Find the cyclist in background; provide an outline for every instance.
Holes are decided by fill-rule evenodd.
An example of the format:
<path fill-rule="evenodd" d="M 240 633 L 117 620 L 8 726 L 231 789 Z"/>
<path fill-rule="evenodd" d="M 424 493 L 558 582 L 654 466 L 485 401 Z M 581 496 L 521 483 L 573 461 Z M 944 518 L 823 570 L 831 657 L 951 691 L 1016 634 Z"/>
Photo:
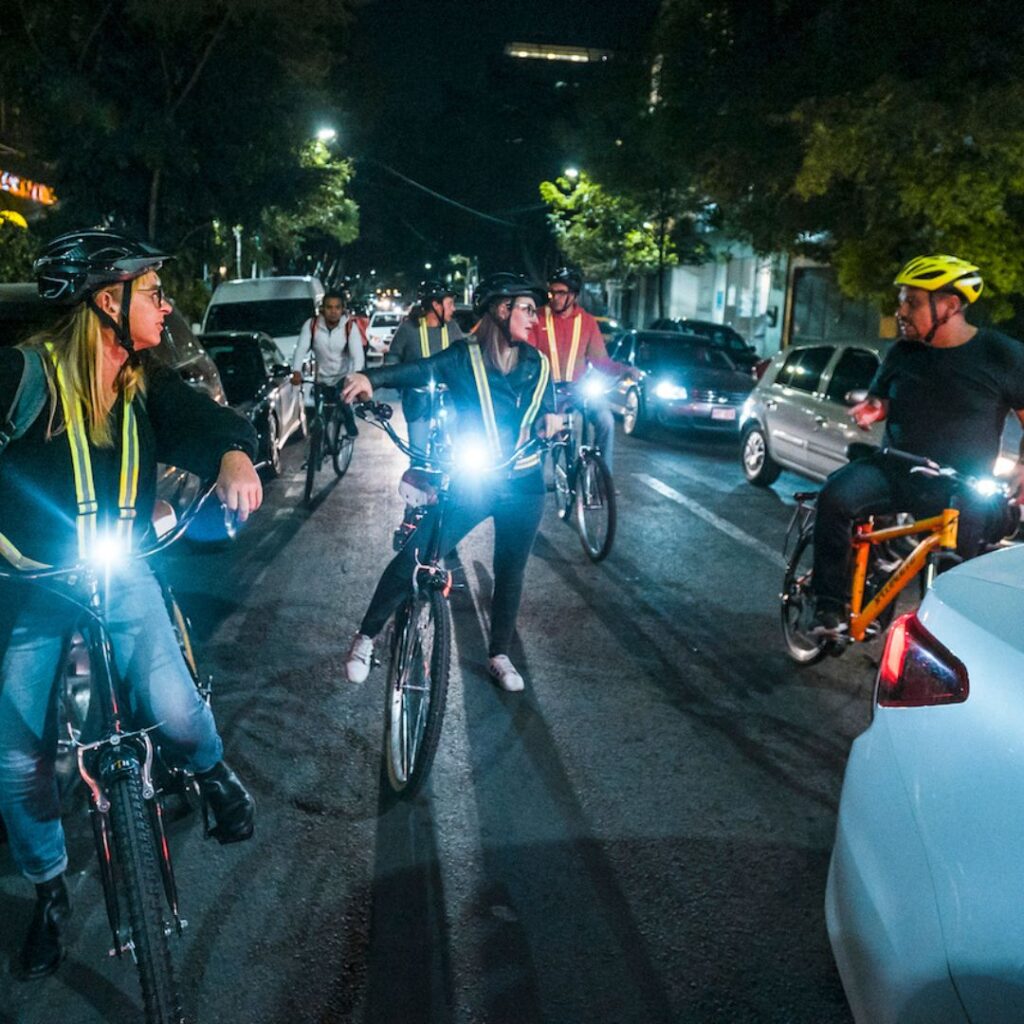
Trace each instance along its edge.
<path fill-rule="evenodd" d="M 303 366 L 308 363 L 311 352 L 315 356 L 317 377 L 313 388 L 324 393 L 324 402 L 331 404 L 338 402 L 341 382 L 347 373 L 361 371 L 366 363 L 361 333 L 354 318 L 345 315 L 345 298 L 339 291 L 328 291 L 322 300 L 320 313 L 302 326 L 292 361 L 292 383 L 297 386 L 301 384 Z M 343 403 L 342 412 L 348 436 L 355 437 L 358 433 L 351 407 Z"/>
<path fill-rule="evenodd" d="M 548 303 L 531 330 L 530 342 L 549 358 L 554 383 L 576 382 L 591 366 L 616 378 L 630 373 L 630 367 L 610 359 L 597 320 L 579 304 L 579 295 L 582 289 L 582 275 L 574 269 L 562 266 L 551 275 L 548 282 Z M 595 440 L 609 469 L 613 471 L 614 421 L 606 401 L 599 397 L 589 399 L 588 411 L 595 433 Z"/>
<path fill-rule="evenodd" d="M 544 292 L 519 275 L 502 272 L 482 282 L 473 304 L 480 321 L 475 337 L 459 340 L 430 358 L 375 369 L 348 378 L 343 392 L 346 400 L 369 400 L 375 387 L 422 387 L 432 379 L 449 387 L 457 413 L 458 438 L 484 438 L 492 463 L 507 459 L 536 429 L 547 437 L 561 429 L 561 418 L 556 415 L 547 359 L 526 342 Z M 509 658 L 528 557 L 544 510 L 545 493 L 539 453 L 533 453 L 500 472 L 456 479 L 450 496 L 441 551 L 451 551 L 465 535 L 487 518 L 494 518 L 495 532 L 489 671 L 501 688 L 512 693 L 523 690 L 524 679 Z M 346 676 L 352 683 L 365 681 L 371 665 L 373 641 L 406 595 L 415 571 L 417 545 L 412 538 L 386 567 L 346 658 Z M 433 530 L 437 514 L 429 514 L 417 529 Z"/>
<path fill-rule="evenodd" d="M 456 291 L 438 280 L 427 280 L 419 285 L 416 305 L 397 330 L 392 340 L 386 360 L 387 364 L 412 362 L 427 358 L 446 349 L 454 342 L 464 337 L 462 330 L 453 319 Z M 430 427 L 431 405 L 430 396 L 423 391 L 406 388 L 402 396 L 402 409 L 407 422 L 410 447 L 422 451 L 426 449 Z"/>
<path fill-rule="evenodd" d="M 929 459 L 969 476 L 991 475 L 1007 413 L 1012 409 L 1024 424 L 1024 344 L 994 330 L 973 326 L 965 317 L 965 309 L 981 295 L 983 282 L 978 266 L 950 255 L 919 256 L 906 264 L 893 281 L 899 288 L 897 319 L 901 339 L 890 349 L 869 387 L 867 399 L 850 409 L 855 422 L 863 429 L 885 420 L 885 445 Z M 814 534 L 815 624 L 820 631 L 837 632 L 845 627 L 852 522 L 872 514 L 901 511 L 922 515 L 936 514 L 950 501 L 947 482 L 911 473 L 909 465 L 880 451 L 841 467 L 828 478 L 818 498 Z M 967 503 L 961 511 L 958 533 L 958 553 L 968 557 L 976 553 L 984 530 L 980 512 Z M 1012 485 L 1019 496 L 1024 478 L 1024 451 L 1012 474 Z"/>
<path fill-rule="evenodd" d="M 68 308 L 68 315 L 54 328 L 16 348 L 0 349 L 0 409 L 13 409 L 12 425 L 0 464 L 0 554 L 24 568 L 74 564 L 88 556 L 96 539 L 114 535 L 127 548 L 144 540 L 153 510 L 158 460 L 181 466 L 216 482 L 217 495 L 242 521 L 260 506 L 263 491 L 252 462 L 258 441 L 250 423 L 186 385 L 175 372 L 150 358 L 171 308 L 156 273 L 168 256 L 146 244 L 107 231 L 85 230 L 58 236 L 34 263 L 41 297 Z M 58 969 L 70 906 L 64 875 L 67 860 L 56 774 L 57 734 L 55 692 L 68 636 L 79 613 L 72 604 L 41 588 L 9 584 L 0 589 L 0 805 L 15 865 L 36 888 L 36 908 L 20 959 L 22 977 L 36 979 Z M 131 560 L 110 579 L 107 606 L 115 662 L 132 693 L 141 719 L 156 725 L 170 752 L 193 772 L 218 824 L 214 834 L 224 843 L 250 838 L 253 830 L 254 801 L 223 758 L 223 747 L 210 707 L 200 696 L 184 662 L 155 577 L 145 561 Z M 18 404 L 30 392 L 41 399 L 27 414 Z"/>

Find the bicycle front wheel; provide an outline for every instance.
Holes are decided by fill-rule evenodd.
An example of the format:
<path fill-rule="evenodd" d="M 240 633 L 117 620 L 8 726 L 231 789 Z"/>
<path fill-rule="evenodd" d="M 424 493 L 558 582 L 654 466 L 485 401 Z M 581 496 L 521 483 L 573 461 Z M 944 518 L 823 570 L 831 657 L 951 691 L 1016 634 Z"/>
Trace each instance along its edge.
<path fill-rule="evenodd" d="M 565 519 L 570 508 L 572 495 L 569 479 L 568 449 L 566 444 L 559 444 L 551 449 L 551 456 L 554 492 L 557 513 L 560 518 Z"/>
<path fill-rule="evenodd" d="M 609 555 L 615 537 L 617 514 L 612 476 L 602 456 L 596 452 L 584 450 L 581 454 L 576 477 L 575 496 L 575 512 L 576 524 L 584 551 L 593 562 L 599 562 Z"/>
<path fill-rule="evenodd" d="M 167 938 L 172 926 L 167 918 L 162 884 L 151 820 L 142 792 L 142 781 L 137 767 L 113 779 L 109 787 L 111 827 L 119 872 L 120 890 L 127 905 L 130 933 L 127 938 L 137 969 L 142 993 L 146 1024 L 179 1024 L 184 1021 Z"/>
<path fill-rule="evenodd" d="M 354 447 L 354 439 L 346 434 L 340 434 L 332 448 L 332 457 L 335 474 L 339 479 L 343 477 L 349 468 L 352 459 Z"/>
<path fill-rule="evenodd" d="M 451 627 L 448 603 L 440 593 L 433 591 L 425 596 L 418 596 L 405 602 L 396 614 L 386 698 L 383 767 L 391 794 L 398 798 L 409 798 L 419 791 L 428 775 L 438 746 L 449 683 Z"/>
<path fill-rule="evenodd" d="M 307 505 L 311 502 L 315 489 L 316 476 L 321 467 L 323 458 L 324 424 L 322 418 L 316 417 L 309 427 L 309 441 L 306 468 L 306 475 L 304 491 L 304 501 Z"/>
<path fill-rule="evenodd" d="M 809 631 L 813 614 L 812 574 L 813 562 L 813 532 L 807 529 L 798 539 L 785 571 L 781 599 L 781 624 L 787 652 L 792 659 L 802 665 L 814 664 L 827 654 L 828 642 L 826 638 L 811 635 Z"/>

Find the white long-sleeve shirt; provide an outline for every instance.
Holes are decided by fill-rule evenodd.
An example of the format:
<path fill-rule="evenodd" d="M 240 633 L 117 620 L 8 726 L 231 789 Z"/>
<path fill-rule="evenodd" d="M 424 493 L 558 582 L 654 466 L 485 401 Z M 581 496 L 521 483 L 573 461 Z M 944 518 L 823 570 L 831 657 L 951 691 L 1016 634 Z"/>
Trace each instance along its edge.
<path fill-rule="evenodd" d="M 328 328 L 323 316 L 316 317 L 316 329 L 312 347 L 317 363 L 317 379 L 326 384 L 337 384 L 349 373 L 362 371 L 365 361 L 360 332 L 354 318 L 344 315 L 335 328 Z M 301 329 L 292 361 L 292 368 L 299 371 L 308 358 L 310 349 L 311 321 L 306 321 Z"/>

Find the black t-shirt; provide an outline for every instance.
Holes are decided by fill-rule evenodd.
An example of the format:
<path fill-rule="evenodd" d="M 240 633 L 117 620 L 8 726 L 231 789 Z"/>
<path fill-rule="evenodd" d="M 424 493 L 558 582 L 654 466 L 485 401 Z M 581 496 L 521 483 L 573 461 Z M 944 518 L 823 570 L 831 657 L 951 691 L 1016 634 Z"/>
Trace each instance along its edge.
<path fill-rule="evenodd" d="M 1024 409 L 1024 344 L 997 331 L 982 328 L 967 343 L 951 348 L 934 348 L 919 342 L 900 341 L 889 351 L 869 387 L 869 395 L 889 400 L 885 442 L 892 447 L 921 455 L 975 476 L 990 473 L 997 457 L 1006 416 L 1010 410 Z"/>

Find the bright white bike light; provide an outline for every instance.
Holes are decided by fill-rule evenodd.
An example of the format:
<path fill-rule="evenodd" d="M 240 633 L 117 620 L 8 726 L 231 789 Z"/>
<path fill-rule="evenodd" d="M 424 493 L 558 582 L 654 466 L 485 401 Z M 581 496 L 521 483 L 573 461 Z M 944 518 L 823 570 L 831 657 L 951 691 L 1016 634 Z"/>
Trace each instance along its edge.
<path fill-rule="evenodd" d="M 123 541 L 114 534 L 103 534 L 97 536 L 92 545 L 89 552 L 89 562 L 98 570 L 108 573 L 126 563 L 127 552 Z"/>
<path fill-rule="evenodd" d="M 688 392 L 686 388 L 668 381 L 662 381 L 655 387 L 655 393 L 657 397 L 666 400 L 685 400 L 688 396 Z"/>
<path fill-rule="evenodd" d="M 583 385 L 583 392 L 585 396 L 590 399 L 594 399 L 599 397 L 605 392 L 606 388 L 604 381 L 596 378 L 588 378 Z"/>
<path fill-rule="evenodd" d="M 479 473 L 485 471 L 490 465 L 491 459 L 488 447 L 482 439 L 472 437 L 462 439 L 454 449 L 454 461 L 458 470 L 463 473 Z"/>
<path fill-rule="evenodd" d="M 994 479 L 985 477 L 975 480 L 972 485 L 975 492 L 984 497 L 991 497 L 1003 491 L 1003 484 Z"/>

